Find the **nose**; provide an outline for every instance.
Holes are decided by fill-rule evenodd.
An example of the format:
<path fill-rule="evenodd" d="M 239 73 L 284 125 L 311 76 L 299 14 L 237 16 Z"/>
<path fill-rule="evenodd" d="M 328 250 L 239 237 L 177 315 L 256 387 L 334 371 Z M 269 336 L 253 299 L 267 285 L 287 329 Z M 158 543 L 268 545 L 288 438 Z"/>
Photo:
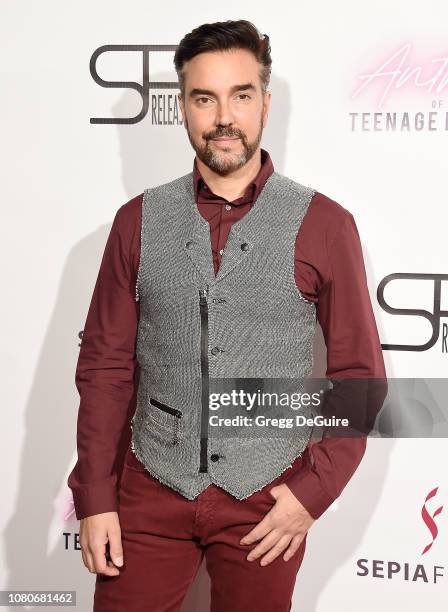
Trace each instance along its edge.
<path fill-rule="evenodd" d="M 234 118 L 232 113 L 231 108 L 228 102 L 222 102 L 217 105 L 217 109 L 216 122 L 217 127 L 228 127 L 233 124 Z"/>

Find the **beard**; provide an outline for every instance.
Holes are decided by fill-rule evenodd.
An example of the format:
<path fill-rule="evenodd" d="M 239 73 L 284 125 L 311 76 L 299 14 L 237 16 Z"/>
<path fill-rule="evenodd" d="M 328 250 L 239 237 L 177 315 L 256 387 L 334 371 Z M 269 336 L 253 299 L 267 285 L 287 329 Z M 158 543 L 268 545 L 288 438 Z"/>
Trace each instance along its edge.
<path fill-rule="evenodd" d="M 192 137 L 187 122 L 185 124 L 189 140 L 199 159 L 214 172 L 222 176 L 226 176 L 244 166 L 253 156 L 257 150 L 261 140 L 263 129 L 262 117 L 260 117 L 259 131 L 254 141 L 249 143 L 244 133 L 237 129 L 231 128 L 223 128 L 215 130 L 204 136 L 205 144 L 201 138 L 200 142 L 196 142 Z M 238 153 L 233 151 L 234 144 L 225 148 L 217 149 L 211 141 L 214 138 L 225 136 L 230 137 L 239 137 L 242 145 L 243 151 Z"/>

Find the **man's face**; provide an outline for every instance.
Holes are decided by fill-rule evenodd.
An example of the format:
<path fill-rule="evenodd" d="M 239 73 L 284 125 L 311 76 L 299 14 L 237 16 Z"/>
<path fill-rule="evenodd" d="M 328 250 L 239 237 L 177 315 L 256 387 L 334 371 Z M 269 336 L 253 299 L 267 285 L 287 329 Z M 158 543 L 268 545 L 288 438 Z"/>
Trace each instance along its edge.
<path fill-rule="evenodd" d="M 252 157 L 259 147 L 263 130 L 266 124 L 270 100 L 270 91 L 263 95 L 259 75 L 260 65 L 252 53 L 246 50 L 233 49 L 226 51 L 200 53 L 185 64 L 185 100 L 179 98 L 184 123 L 191 144 L 198 158 L 213 171 L 220 175 L 224 176 L 244 166 Z"/>

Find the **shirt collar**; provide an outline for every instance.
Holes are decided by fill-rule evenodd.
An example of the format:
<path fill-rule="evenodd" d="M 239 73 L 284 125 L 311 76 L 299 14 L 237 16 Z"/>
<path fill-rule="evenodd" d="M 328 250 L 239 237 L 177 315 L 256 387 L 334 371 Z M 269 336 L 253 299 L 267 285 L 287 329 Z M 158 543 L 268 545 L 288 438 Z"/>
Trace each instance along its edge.
<path fill-rule="evenodd" d="M 234 205 L 240 205 L 249 202 L 254 202 L 257 198 L 267 180 L 274 170 L 273 164 L 270 155 L 265 149 L 260 148 L 261 160 L 261 167 L 255 178 L 248 184 L 243 195 L 231 203 Z M 197 203 L 199 199 L 202 201 L 227 202 L 226 199 L 213 193 L 208 186 L 200 173 L 195 155 L 193 166 L 194 194 Z"/>

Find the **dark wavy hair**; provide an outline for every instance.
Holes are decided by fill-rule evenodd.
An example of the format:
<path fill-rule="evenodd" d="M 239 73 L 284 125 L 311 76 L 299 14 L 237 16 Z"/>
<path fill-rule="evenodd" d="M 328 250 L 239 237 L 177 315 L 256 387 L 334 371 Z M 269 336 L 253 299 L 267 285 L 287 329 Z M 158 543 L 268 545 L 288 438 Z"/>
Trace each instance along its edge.
<path fill-rule="evenodd" d="M 185 76 L 183 68 L 185 63 L 200 53 L 233 49 L 245 49 L 253 53 L 260 65 L 260 79 L 263 93 L 266 92 L 270 80 L 272 59 L 269 38 L 267 34 L 261 35 L 257 28 L 250 22 L 246 20 L 226 20 L 228 21 L 202 24 L 183 37 L 176 50 L 174 57 L 174 64 L 183 98 L 185 94 Z"/>

